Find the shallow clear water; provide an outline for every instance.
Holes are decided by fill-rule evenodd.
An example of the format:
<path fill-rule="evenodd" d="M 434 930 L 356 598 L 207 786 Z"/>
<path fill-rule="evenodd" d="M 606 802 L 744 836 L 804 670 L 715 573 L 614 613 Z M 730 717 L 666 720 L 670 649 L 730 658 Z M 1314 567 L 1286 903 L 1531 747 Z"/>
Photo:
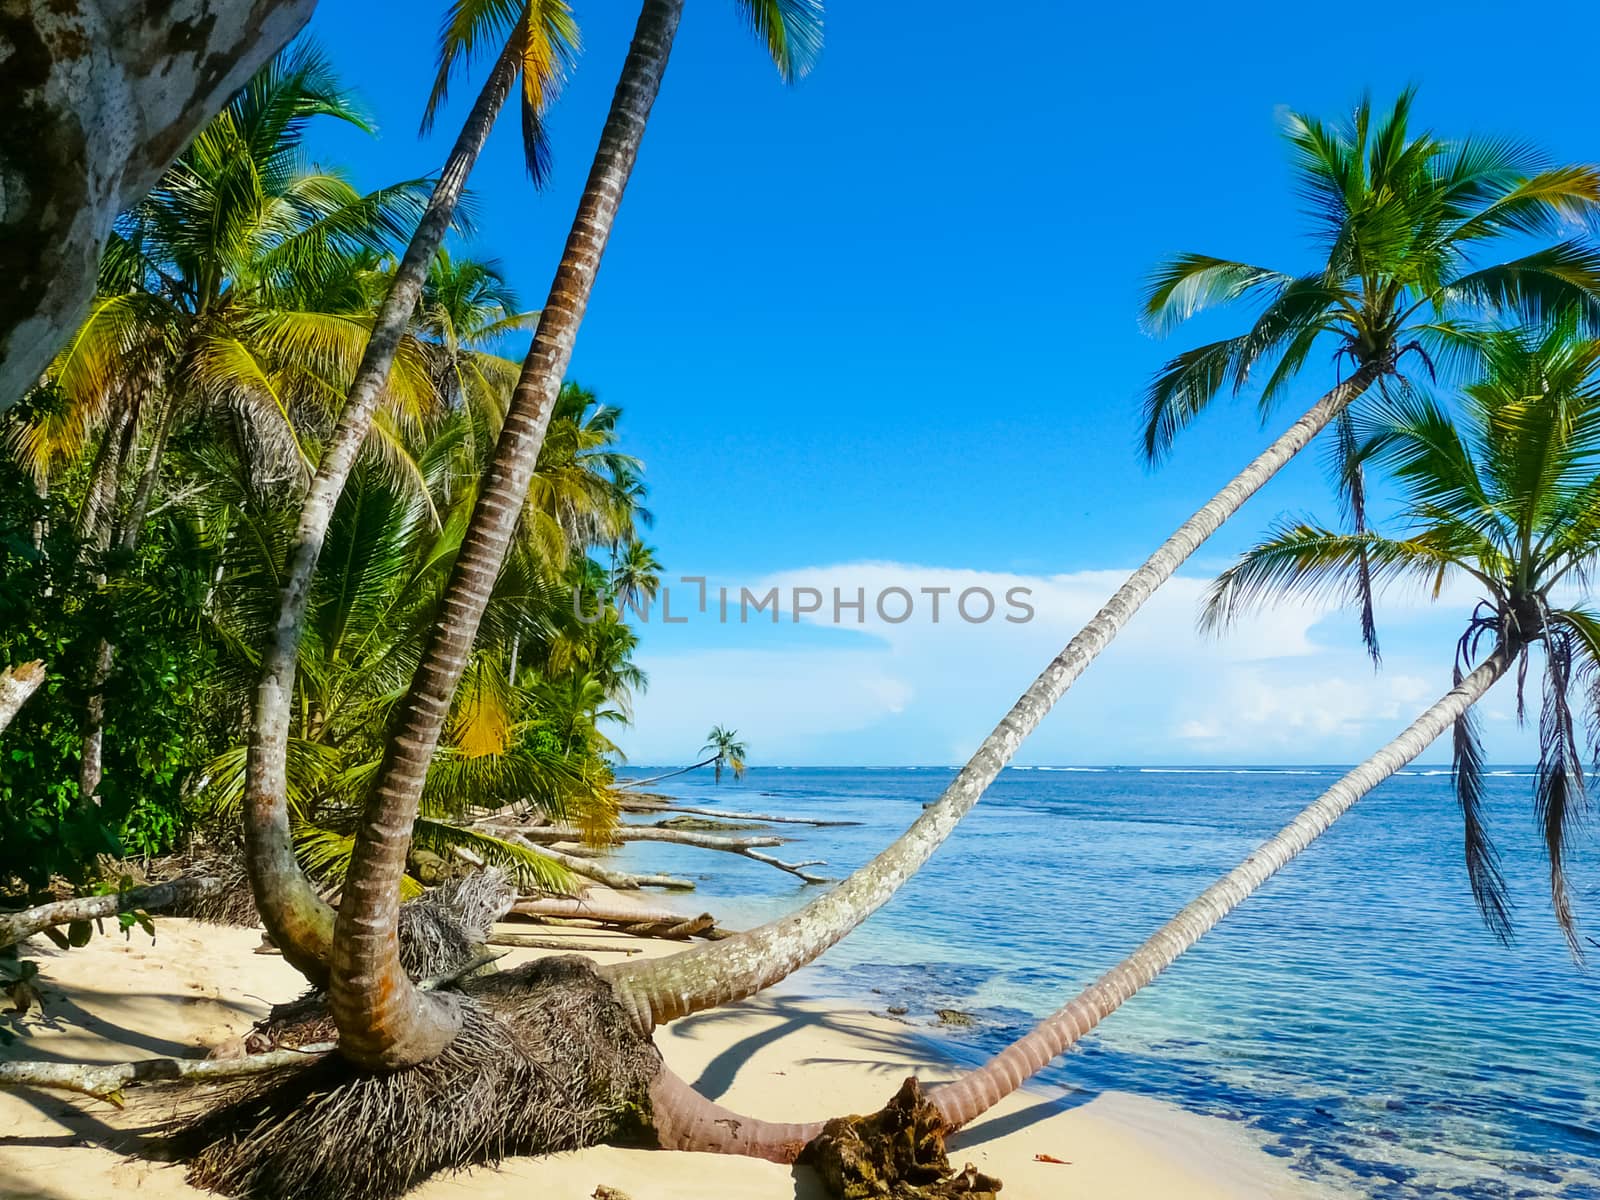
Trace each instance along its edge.
<path fill-rule="evenodd" d="M 1252 1125 L 1298 1170 L 1381 1200 L 1434 1196 L 1600 1198 L 1600 977 L 1573 965 L 1551 917 L 1526 768 L 1500 769 L 1491 780 L 1490 813 L 1517 906 L 1517 943 L 1505 949 L 1482 928 L 1467 888 L 1448 772 L 1418 768 L 1372 793 L 1310 850 L 1041 1077 L 1085 1096 L 1106 1089 L 1140 1092 Z M 939 853 L 890 904 L 801 978 L 810 992 L 909 1006 L 912 1020 L 952 1006 L 982 1017 L 974 1031 L 939 1035 L 946 1055 L 978 1062 L 1090 981 L 1338 777 L 1334 769 L 1009 769 Z M 708 771 L 654 788 L 706 806 L 861 820 L 851 829 L 788 828 L 795 840 L 779 856 L 827 859 L 829 873 L 845 874 L 897 836 L 954 773 L 943 768 L 872 769 L 752 768 L 742 784 L 713 786 Z M 816 891 L 751 860 L 675 847 L 633 845 L 618 855 L 619 865 L 669 870 L 697 880 L 694 901 L 730 925 L 751 924 L 801 904 Z M 1600 932 L 1600 877 L 1591 836 L 1583 836 L 1575 872 L 1583 915 Z"/>

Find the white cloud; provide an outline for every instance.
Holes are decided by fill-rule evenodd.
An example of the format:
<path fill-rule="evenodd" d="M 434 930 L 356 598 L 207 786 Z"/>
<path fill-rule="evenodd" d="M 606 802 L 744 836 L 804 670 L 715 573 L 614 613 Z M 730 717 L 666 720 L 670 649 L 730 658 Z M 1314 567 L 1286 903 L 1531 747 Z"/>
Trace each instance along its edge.
<path fill-rule="evenodd" d="M 647 625 L 641 659 L 653 682 L 636 706 L 636 726 L 619 739 L 636 762 L 682 762 L 716 721 L 737 726 L 757 760 L 770 763 L 916 763 L 960 761 L 972 750 L 1030 681 L 1127 576 L 1118 569 L 1038 576 L 864 561 L 785 571 L 757 580 L 710 580 L 708 612 L 681 626 Z M 1253 616 L 1222 639 L 1199 635 L 1195 620 L 1209 581 L 1180 574 L 1159 591 L 1072 690 L 1018 756 L 1024 762 L 1349 761 L 1367 754 L 1447 686 L 1455 633 L 1469 605 L 1450 596 L 1433 605 L 1414 597 L 1383 607 L 1379 627 L 1398 637 L 1375 673 L 1352 636 L 1353 619 L 1315 604 L 1289 603 Z M 975 587 L 996 597 L 995 616 L 973 624 L 952 611 L 954 598 Z M 767 611 L 737 623 L 740 585 L 759 595 L 777 587 L 782 606 L 776 625 Z M 914 598 L 910 620 L 886 622 L 874 609 L 874 599 L 894 587 Z M 1006 622 L 1006 594 L 1024 588 L 1035 615 L 1025 623 Z M 796 587 L 821 592 L 823 607 L 795 622 L 791 607 Z M 835 625 L 831 599 L 836 588 L 847 603 L 860 589 L 868 603 L 860 620 L 847 608 Z M 716 624 L 718 585 L 730 588 L 730 624 Z M 672 596 L 675 614 L 692 609 L 693 588 L 683 587 Z M 890 593 L 884 610 L 893 618 L 906 607 L 903 595 Z M 924 589 L 941 589 L 939 621 L 932 620 L 932 596 Z M 975 594 L 967 607 L 974 616 L 986 606 Z"/>

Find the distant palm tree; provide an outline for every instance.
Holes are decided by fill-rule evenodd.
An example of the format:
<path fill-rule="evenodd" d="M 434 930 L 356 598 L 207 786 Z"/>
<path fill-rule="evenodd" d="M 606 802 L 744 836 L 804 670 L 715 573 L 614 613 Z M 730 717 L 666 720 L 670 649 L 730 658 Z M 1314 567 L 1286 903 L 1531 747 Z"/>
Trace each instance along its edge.
<path fill-rule="evenodd" d="M 1312 524 L 1282 525 L 1216 580 L 1206 611 L 1210 624 L 1220 627 L 1255 605 L 1293 594 L 1360 600 L 1362 562 L 1376 588 L 1408 583 L 1439 591 L 1452 579 L 1468 580 L 1482 596 L 1458 644 L 1454 687 L 1401 734 L 1347 775 L 1085 991 L 983 1066 L 932 1093 L 945 1123 L 953 1129 L 969 1122 L 1066 1049 L 1143 987 L 1308 846 L 1367 793 L 1410 762 L 1448 729 L 1454 732 L 1454 772 L 1471 887 L 1487 924 L 1502 939 L 1509 934 L 1509 914 L 1499 862 L 1482 820 L 1483 762 L 1471 706 L 1515 667 L 1520 691 L 1535 643 L 1543 649 L 1544 679 L 1534 810 L 1545 841 L 1555 915 L 1575 957 L 1582 957 L 1564 867 L 1575 815 L 1583 807 L 1584 783 L 1570 692 L 1578 685 L 1591 731 L 1600 723 L 1600 613 L 1583 606 L 1564 607 L 1558 593 L 1600 569 L 1600 341 L 1577 339 L 1565 322 L 1547 334 L 1497 334 L 1484 349 L 1487 379 L 1467 389 L 1460 429 L 1437 402 L 1408 393 L 1385 399 L 1363 423 L 1356 459 L 1391 466 L 1404 494 L 1409 532 L 1403 537 L 1341 532 Z M 1477 652 L 1486 638 L 1493 648 L 1479 659 Z"/>
<path fill-rule="evenodd" d="M 626 789 L 635 789 L 694 771 L 708 765 L 715 765 L 715 782 L 719 784 L 724 765 L 731 769 L 736 780 L 742 779 L 747 766 L 748 746 L 738 739 L 737 732 L 718 725 L 713 727 L 708 737 L 708 743 L 701 748 L 700 753 L 710 755 L 687 766 L 654 776 L 620 781 L 617 786 Z"/>
<path fill-rule="evenodd" d="M 701 748 L 701 753 L 712 752 L 712 757 L 709 761 L 714 764 L 715 782 L 720 785 L 722 772 L 725 766 L 730 770 L 736 780 L 742 779 L 746 769 L 747 745 L 738 738 L 738 732 L 716 724 L 709 733 L 707 744 Z"/>

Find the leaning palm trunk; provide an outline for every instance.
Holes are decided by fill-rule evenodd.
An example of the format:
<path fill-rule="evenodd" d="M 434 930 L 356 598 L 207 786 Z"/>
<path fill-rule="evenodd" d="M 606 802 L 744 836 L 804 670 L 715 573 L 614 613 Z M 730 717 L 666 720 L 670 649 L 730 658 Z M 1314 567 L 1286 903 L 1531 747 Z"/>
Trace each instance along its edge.
<path fill-rule="evenodd" d="M 1413 760 L 1446 731 L 1501 678 L 1516 655 L 1502 644 L 1479 666 L 1386 746 L 1348 773 L 1222 879 L 1209 887 L 1132 953 L 1067 1004 L 981 1067 L 935 1090 L 931 1096 L 947 1128 L 954 1129 L 968 1123 L 1017 1088 L 1153 980 L 1223 918 L 1308 847 L 1359 800 Z"/>
<path fill-rule="evenodd" d="M 634 789 L 684 774 L 719 761 L 720 754 L 700 761 L 694 764 L 655 776 L 641 779 L 632 779 L 619 781 L 615 786 L 618 790 L 629 789 Z"/>
<path fill-rule="evenodd" d="M 1501 678 L 1516 655 L 1501 645 L 1478 667 L 1383 748 L 1339 780 L 1231 872 L 1203 892 L 1141 946 L 1082 993 L 984 1065 L 932 1091 L 930 1098 L 946 1133 L 967 1124 L 1016 1089 L 1144 987 L 1223 918 L 1313 842 L 1360 799 L 1422 753 Z M 824 1121 L 798 1125 L 754 1120 L 708 1101 L 665 1068 L 652 1084 L 653 1118 L 663 1148 L 742 1154 L 790 1163 L 824 1130 Z"/>
<path fill-rule="evenodd" d="M 646 0 L 603 131 L 586 187 L 423 658 L 395 724 L 359 830 L 346 878 L 332 947 L 330 1001 L 345 1056 L 363 1066 L 395 1068 L 432 1059 L 452 1041 L 462 1020 L 452 998 L 419 992 L 401 969 L 397 951 L 399 885 L 423 784 L 455 690 L 525 502 L 539 452 L 620 201 L 634 165 L 682 11 L 683 0 Z"/>
<path fill-rule="evenodd" d="M 469 175 L 521 66 L 517 40 L 513 37 L 497 61 L 460 132 L 378 313 L 339 423 L 322 456 L 303 505 L 285 574 L 285 585 L 274 635 L 264 654 L 249 745 L 244 802 L 244 826 L 252 889 L 264 923 L 290 963 L 316 981 L 325 976 L 334 916 L 299 869 L 291 841 L 287 803 L 286 757 L 296 665 L 312 580 L 339 496 L 368 432 L 379 396 L 416 305 L 430 266 L 447 231 Z"/>
<path fill-rule="evenodd" d="M 888 900 L 941 845 L 1055 703 L 1163 582 L 1170 578 L 1189 555 L 1375 380 L 1377 368 L 1365 367 L 1331 391 L 1163 543 L 1026 690 L 940 797 L 896 842 L 836 888 L 791 915 L 731 939 L 658 961 L 608 966 L 607 974 L 642 1029 L 741 999 L 775 983 L 829 949 Z"/>

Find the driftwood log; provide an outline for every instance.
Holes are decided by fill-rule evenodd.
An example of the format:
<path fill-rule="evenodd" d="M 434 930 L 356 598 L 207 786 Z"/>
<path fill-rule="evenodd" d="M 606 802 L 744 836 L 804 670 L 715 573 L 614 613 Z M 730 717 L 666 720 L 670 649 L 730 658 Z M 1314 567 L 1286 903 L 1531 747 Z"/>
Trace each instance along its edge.
<path fill-rule="evenodd" d="M 0 949 L 10 946 L 38 932 L 74 922 L 115 916 L 121 913 L 164 909 L 221 890 L 221 881 L 213 877 L 186 877 L 117 892 L 62 900 L 14 913 L 0 914 Z"/>
<path fill-rule="evenodd" d="M 787 839 L 774 836 L 731 836 L 666 828 L 650 825 L 620 825 L 607 836 L 613 844 L 632 842 L 658 842 L 737 854 L 794 875 L 811 885 L 833 882 L 831 878 L 811 873 L 807 868 L 826 864 L 821 860 L 788 862 L 764 853 L 761 849 L 782 846 Z M 582 844 L 584 834 L 574 827 L 553 825 L 514 826 L 480 821 L 474 825 L 497 836 L 509 838 L 514 835 L 528 843 L 541 845 Z M 572 865 L 569 869 L 593 876 L 593 871 L 586 866 Z"/>

